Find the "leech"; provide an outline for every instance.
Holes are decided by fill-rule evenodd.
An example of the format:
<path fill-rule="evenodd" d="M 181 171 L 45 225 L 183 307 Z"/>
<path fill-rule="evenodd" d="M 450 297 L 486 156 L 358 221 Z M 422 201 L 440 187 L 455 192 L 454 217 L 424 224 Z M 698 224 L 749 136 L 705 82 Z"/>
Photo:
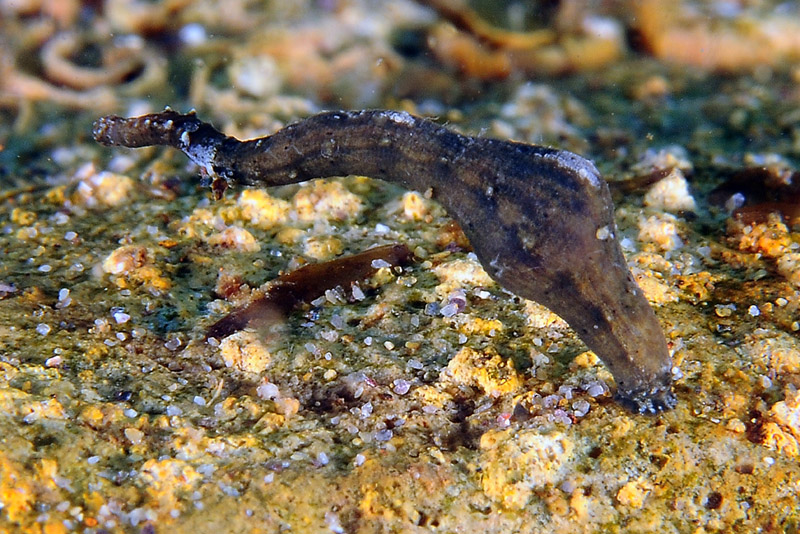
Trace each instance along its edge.
<path fill-rule="evenodd" d="M 672 391 L 672 365 L 662 329 L 646 299 L 630 273 L 615 234 L 613 206 L 608 186 L 590 161 L 567 151 L 506 141 L 463 136 L 427 120 L 396 111 L 325 112 L 286 127 L 270 136 L 243 142 L 226 136 L 192 114 L 180 114 L 168 109 L 163 112 L 135 118 L 105 117 L 95 122 L 93 136 L 101 144 L 134 147 L 165 145 L 180 149 L 213 179 L 212 188 L 219 197 L 227 185 L 278 186 L 319 178 L 357 174 L 382 179 L 419 192 L 429 190 L 461 226 L 485 270 L 499 284 L 519 296 L 539 302 L 561 316 L 609 368 L 617 384 L 616 399 L 638 413 L 654 413 L 674 407 L 676 401 Z"/>
<path fill-rule="evenodd" d="M 284 317 L 287 313 L 302 303 L 307 303 L 324 294 L 326 290 L 338 287 L 349 288 L 352 283 L 369 278 L 382 266 L 398 266 L 410 263 L 413 255 L 406 245 L 399 244 L 376 247 L 360 253 L 324 262 L 306 265 L 288 273 L 278 277 L 270 283 L 264 294 L 244 306 L 233 311 L 209 327 L 206 337 L 222 339 L 258 321 Z"/>

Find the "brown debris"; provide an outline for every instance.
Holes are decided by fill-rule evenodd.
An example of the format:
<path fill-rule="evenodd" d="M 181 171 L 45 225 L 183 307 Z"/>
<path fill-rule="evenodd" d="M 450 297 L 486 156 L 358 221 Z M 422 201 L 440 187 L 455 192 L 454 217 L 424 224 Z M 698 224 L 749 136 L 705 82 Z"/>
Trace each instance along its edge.
<path fill-rule="evenodd" d="M 700 10 L 691 8 L 688 3 L 675 0 L 644 0 L 631 3 L 635 14 L 633 25 L 640 34 L 646 48 L 659 59 L 674 63 L 694 66 L 716 71 L 740 71 L 766 66 L 776 66 L 800 57 L 800 18 L 773 13 L 758 18 L 745 11 L 735 17 L 708 16 Z"/>
<path fill-rule="evenodd" d="M 312 301 L 329 290 L 338 287 L 349 287 L 355 282 L 369 278 L 379 269 L 380 262 L 384 262 L 392 267 L 409 263 L 412 257 L 410 250 L 404 244 L 377 247 L 358 254 L 336 259 L 331 261 L 307 265 L 279 277 L 271 282 L 264 295 L 253 300 L 247 305 L 232 312 L 209 327 L 206 337 L 221 339 L 247 327 L 252 322 L 266 318 L 269 323 L 276 317 L 282 317 L 298 305 Z"/>
<path fill-rule="evenodd" d="M 555 18 L 561 22 L 559 30 L 544 29 L 527 32 L 506 31 L 488 24 L 462 0 L 416 0 L 433 9 L 456 29 L 440 26 L 431 29 L 429 44 L 433 53 L 442 63 L 455 68 L 468 76 L 483 79 L 502 79 L 516 73 L 525 76 L 597 69 L 618 59 L 624 48 L 621 28 L 608 19 L 601 20 L 578 7 L 576 2 L 564 2 Z"/>
<path fill-rule="evenodd" d="M 491 47 L 503 49 L 519 49 L 524 50 L 535 49 L 555 42 L 556 36 L 552 30 L 545 29 L 528 32 L 517 32 L 500 29 L 491 25 L 486 22 L 462 0 L 417 0 L 421 4 L 430 7 L 436 11 L 441 17 L 450 22 L 458 29 L 472 35 L 480 42 Z"/>
<path fill-rule="evenodd" d="M 753 167 L 748 167 L 731 173 L 726 180 L 709 194 L 709 199 L 712 204 L 731 206 L 731 200 L 739 199 L 732 205 L 741 204 L 733 210 L 733 215 L 736 220 L 744 225 L 766 223 L 771 213 L 777 213 L 787 225 L 800 224 L 800 173 L 776 164 Z"/>

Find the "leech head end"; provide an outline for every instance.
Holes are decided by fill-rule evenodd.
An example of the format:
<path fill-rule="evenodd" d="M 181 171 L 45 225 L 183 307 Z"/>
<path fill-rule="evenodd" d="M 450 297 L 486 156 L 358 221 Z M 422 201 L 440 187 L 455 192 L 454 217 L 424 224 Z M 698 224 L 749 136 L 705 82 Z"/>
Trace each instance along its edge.
<path fill-rule="evenodd" d="M 95 141 L 103 145 L 108 146 L 115 145 L 111 131 L 113 127 L 118 121 L 123 120 L 121 117 L 115 116 L 106 116 L 94 121 L 92 129 L 92 134 Z"/>

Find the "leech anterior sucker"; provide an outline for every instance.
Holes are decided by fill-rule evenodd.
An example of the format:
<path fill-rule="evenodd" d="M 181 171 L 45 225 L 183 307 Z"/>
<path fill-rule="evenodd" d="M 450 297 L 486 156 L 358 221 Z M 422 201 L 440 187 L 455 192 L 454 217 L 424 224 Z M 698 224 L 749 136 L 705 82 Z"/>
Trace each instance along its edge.
<path fill-rule="evenodd" d="M 333 176 L 360 175 L 381 179 L 418 191 L 432 190 L 434 198 L 460 223 L 483 267 L 498 283 L 519 296 L 539 302 L 561 316 L 609 368 L 617 383 L 616 398 L 629 408 L 640 413 L 654 413 L 674 407 L 676 401 L 672 391 L 672 366 L 662 328 L 631 274 L 615 235 L 613 206 L 607 184 L 590 161 L 567 151 L 507 141 L 463 136 L 427 120 L 397 111 L 326 112 L 286 127 L 270 136 L 244 142 L 228 137 L 194 115 L 167 111 L 135 118 L 103 117 L 94 124 L 93 137 L 102 144 L 135 147 L 165 145 L 180 149 L 213 178 L 215 194 L 220 195 L 226 185 L 274 186 Z"/>

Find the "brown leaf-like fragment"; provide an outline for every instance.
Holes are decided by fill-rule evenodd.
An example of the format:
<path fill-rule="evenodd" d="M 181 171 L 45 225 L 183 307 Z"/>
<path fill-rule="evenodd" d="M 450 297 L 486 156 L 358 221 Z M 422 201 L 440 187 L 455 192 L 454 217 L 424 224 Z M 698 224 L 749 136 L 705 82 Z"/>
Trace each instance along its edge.
<path fill-rule="evenodd" d="M 328 290 L 338 287 L 349 288 L 352 284 L 369 278 L 382 266 L 401 266 L 410 263 L 413 256 L 406 245 L 397 244 L 376 247 L 361 253 L 320 263 L 306 265 L 279 277 L 271 282 L 264 295 L 255 299 L 245 306 L 233 311 L 209 327 L 206 337 L 221 339 L 245 328 L 256 321 L 260 324 L 267 324 L 283 317 L 300 304 L 310 302 L 322 295 Z"/>

